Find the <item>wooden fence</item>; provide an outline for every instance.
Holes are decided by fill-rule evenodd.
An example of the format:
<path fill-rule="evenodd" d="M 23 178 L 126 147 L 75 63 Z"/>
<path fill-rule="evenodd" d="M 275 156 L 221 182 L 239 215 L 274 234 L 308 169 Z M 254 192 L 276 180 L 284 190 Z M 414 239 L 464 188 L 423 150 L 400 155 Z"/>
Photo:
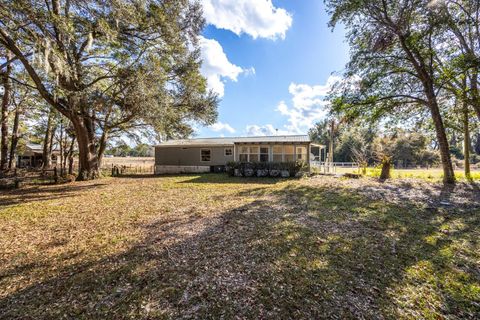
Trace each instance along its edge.
<path fill-rule="evenodd" d="M 53 169 L 46 170 L 18 169 L 13 170 L 12 172 L 0 178 L 0 188 L 18 188 L 22 186 L 29 185 L 38 185 L 53 184 L 58 183 L 59 179 L 59 172 L 55 166 Z"/>

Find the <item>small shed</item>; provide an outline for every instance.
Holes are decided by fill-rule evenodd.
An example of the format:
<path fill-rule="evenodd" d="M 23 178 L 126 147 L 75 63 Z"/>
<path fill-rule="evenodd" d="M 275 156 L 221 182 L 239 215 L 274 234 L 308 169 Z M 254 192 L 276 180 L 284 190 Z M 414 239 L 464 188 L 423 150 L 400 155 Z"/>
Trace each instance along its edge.
<path fill-rule="evenodd" d="M 19 153 L 17 157 L 17 167 L 22 168 L 32 168 L 41 167 L 43 163 L 43 146 L 39 144 L 34 144 L 29 143 L 26 146 L 24 151 Z M 60 153 L 57 149 L 53 149 L 51 157 L 52 164 L 56 164 Z"/>

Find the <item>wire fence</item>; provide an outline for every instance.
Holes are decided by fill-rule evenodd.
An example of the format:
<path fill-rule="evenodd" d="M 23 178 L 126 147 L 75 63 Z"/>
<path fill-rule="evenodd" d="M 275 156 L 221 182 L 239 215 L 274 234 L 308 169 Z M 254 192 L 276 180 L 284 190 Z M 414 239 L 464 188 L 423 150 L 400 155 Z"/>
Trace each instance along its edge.
<path fill-rule="evenodd" d="M 108 168 L 102 168 L 102 172 L 103 171 L 109 170 L 111 172 L 111 176 L 133 175 L 139 175 L 154 174 L 154 165 L 144 166 L 146 165 L 111 165 L 111 167 L 107 169 Z"/>
<path fill-rule="evenodd" d="M 2 174 L 0 177 L 0 189 L 8 189 L 19 188 L 24 186 L 56 184 L 60 182 L 73 181 L 75 178 L 69 178 L 68 170 L 65 168 L 62 169 L 55 167 L 54 168 L 45 170 L 34 168 L 18 168 Z M 112 176 L 141 175 L 149 175 L 154 174 L 154 165 L 112 165 L 108 166 L 103 166 L 100 171 L 105 176 L 111 175 Z M 71 176 L 75 176 L 77 172 L 75 167 Z"/>
<path fill-rule="evenodd" d="M 355 169 L 355 170 L 359 168 L 359 164 L 356 162 L 329 162 L 315 161 L 311 161 L 310 164 L 311 168 L 319 173 L 330 174 L 336 174 L 339 169 L 351 169 Z"/>

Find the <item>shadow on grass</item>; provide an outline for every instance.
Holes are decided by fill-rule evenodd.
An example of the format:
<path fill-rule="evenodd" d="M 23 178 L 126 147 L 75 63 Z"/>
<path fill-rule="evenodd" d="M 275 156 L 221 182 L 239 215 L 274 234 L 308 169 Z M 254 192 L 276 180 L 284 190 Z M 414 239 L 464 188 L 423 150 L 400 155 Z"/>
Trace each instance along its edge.
<path fill-rule="evenodd" d="M 453 185 L 449 184 L 435 183 L 429 183 L 416 180 L 397 180 L 387 184 L 378 185 L 374 184 L 363 186 L 360 192 L 375 198 L 382 198 L 390 202 L 392 198 L 400 200 L 398 202 L 412 203 L 417 206 L 425 205 L 433 209 L 440 207 L 447 207 L 451 206 L 451 209 L 457 209 L 461 207 L 468 207 L 469 203 L 473 205 L 480 203 L 480 190 L 477 185 L 464 182 L 459 182 Z"/>
<path fill-rule="evenodd" d="M 468 182 L 471 187 L 475 192 L 480 193 L 480 182 L 471 180 L 471 181 Z"/>
<path fill-rule="evenodd" d="M 151 174 L 139 173 L 137 174 L 126 174 L 118 176 L 115 176 L 115 178 L 119 178 L 134 179 L 142 179 L 157 178 L 161 177 L 161 176 L 150 173 Z"/>
<path fill-rule="evenodd" d="M 274 184 L 282 180 L 279 178 L 266 178 L 252 177 L 248 178 L 244 177 L 233 177 L 229 176 L 225 173 L 200 173 L 198 174 L 187 173 L 183 174 L 161 174 L 157 175 L 153 174 L 135 174 L 121 175 L 115 178 L 136 179 L 145 179 L 154 178 L 158 179 L 163 178 L 181 178 L 177 183 L 195 183 L 228 184 L 250 183 L 261 184 Z"/>
<path fill-rule="evenodd" d="M 438 318 L 449 316 L 472 318 L 480 312 L 479 302 L 475 292 L 478 287 L 478 251 L 479 213 L 473 211 L 451 218 L 416 209 L 413 203 L 401 207 L 368 199 L 353 192 L 342 189 L 290 185 L 280 190 L 257 189 L 253 194 L 257 200 L 211 217 L 189 215 L 171 219 L 162 218 L 143 226 L 144 238 L 123 253 L 85 262 L 45 266 L 18 266 L 0 276 L 0 286 L 4 286 L 20 271 L 27 278 L 34 272 L 59 267 L 55 274 L 9 294 L 0 296 L 0 318 L 8 319 L 21 318 L 135 318 L 139 319 L 166 318 L 318 318 L 395 318 L 402 317 Z M 454 248 L 457 255 L 450 255 Z M 457 248 L 462 242 L 465 247 Z"/>
<path fill-rule="evenodd" d="M 78 195 L 78 193 L 87 190 L 104 186 L 105 183 L 98 182 L 98 183 L 84 185 L 76 184 L 53 185 L 31 186 L 18 189 L 11 189 L 7 191 L 0 192 L 0 208 L 5 206 L 16 205 L 14 204 L 60 199 Z"/>
<path fill-rule="evenodd" d="M 230 176 L 226 173 L 209 173 L 192 176 L 191 178 L 180 181 L 179 183 L 201 183 L 224 184 L 247 184 L 251 183 L 258 184 L 267 184 L 265 185 L 275 184 L 281 181 L 285 181 L 286 179 L 279 178 L 261 177 L 234 177 Z M 288 178 L 289 181 L 292 178 Z"/>

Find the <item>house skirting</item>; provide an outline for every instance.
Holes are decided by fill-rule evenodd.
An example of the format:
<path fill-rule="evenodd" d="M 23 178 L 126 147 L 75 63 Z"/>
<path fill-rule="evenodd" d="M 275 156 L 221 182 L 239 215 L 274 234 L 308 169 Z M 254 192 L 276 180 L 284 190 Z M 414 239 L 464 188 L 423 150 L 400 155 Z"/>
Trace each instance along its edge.
<path fill-rule="evenodd" d="M 187 173 L 201 173 L 210 172 L 210 166 L 187 166 L 165 165 L 156 165 L 155 168 L 155 174 L 166 174 Z"/>

